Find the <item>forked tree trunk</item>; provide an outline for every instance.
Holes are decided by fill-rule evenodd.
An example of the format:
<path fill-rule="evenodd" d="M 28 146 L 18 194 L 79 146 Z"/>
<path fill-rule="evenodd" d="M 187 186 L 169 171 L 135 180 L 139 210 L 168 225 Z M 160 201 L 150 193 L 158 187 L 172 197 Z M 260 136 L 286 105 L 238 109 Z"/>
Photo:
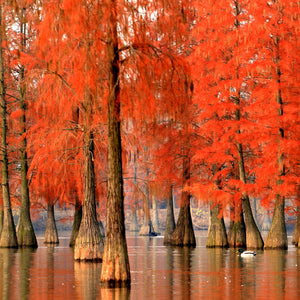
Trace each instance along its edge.
<path fill-rule="evenodd" d="M 0 4 L 0 90 L 1 122 L 1 149 L 2 171 L 2 180 L 1 184 L 2 186 L 3 208 L 3 223 L 2 230 L 0 238 L 0 247 L 10 248 L 14 248 L 18 247 L 16 232 L 15 226 L 12 213 L 10 197 L 9 188 L 8 169 L 7 146 L 6 136 L 7 134 L 7 118 L 6 120 L 7 112 L 6 101 L 5 96 L 6 92 L 6 88 L 4 80 L 4 72 L 3 51 L 2 47 L 3 43 L 4 31 L 4 26 L 2 18 L 2 4 Z"/>
<path fill-rule="evenodd" d="M 279 194 L 276 195 L 275 206 L 273 217 L 270 229 L 265 242 L 265 249 L 288 249 L 288 242 L 285 221 L 285 198 Z M 278 86 L 278 90 L 276 99 L 277 105 L 279 105 L 278 113 L 279 119 L 283 114 L 283 102 L 281 94 L 281 86 L 280 88 L 281 80 L 280 60 L 279 51 L 279 46 L 280 38 L 277 36 L 273 37 L 274 41 L 276 57 L 275 56 L 277 82 Z M 284 129 L 279 127 L 278 134 L 278 156 L 277 160 L 278 164 L 278 174 L 281 178 L 276 182 L 279 187 L 282 183 L 282 179 L 285 175 L 284 153 L 281 152 L 281 144 L 284 139 Z"/>
<path fill-rule="evenodd" d="M 219 204 L 212 204 L 210 210 L 210 225 L 208 231 L 208 237 L 206 247 L 211 248 L 226 248 L 228 247 L 228 243 L 225 225 L 224 220 L 222 215 L 220 218 L 220 208 Z"/>
<path fill-rule="evenodd" d="M 172 238 L 173 233 L 175 228 L 175 222 L 173 204 L 173 188 L 174 187 L 170 186 L 169 193 L 167 200 L 167 210 L 166 223 L 164 235 L 164 245 L 168 245 L 171 244 Z"/>
<path fill-rule="evenodd" d="M 172 245 L 179 246 L 196 247 L 196 241 L 194 233 L 191 215 L 190 210 L 190 198 L 191 196 L 189 192 L 183 190 L 182 192 L 181 205 L 176 227 L 173 233 L 171 243 Z M 183 188 L 189 182 L 190 178 L 190 161 L 189 157 L 184 157 L 183 162 Z"/>
<path fill-rule="evenodd" d="M 79 231 L 75 241 L 74 254 L 74 259 L 84 261 L 101 261 L 103 252 L 103 241 L 97 219 L 95 199 L 95 185 L 94 162 L 94 146 L 93 135 L 91 131 L 86 130 L 84 134 L 83 161 L 83 192 L 82 215 Z"/>
<path fill-rule="evenodd" d="M 249 199 L 247 193 L 243 193 L 242 200 L 242 206 L 244 217 L 246 232 L 246 249 L 263 249 L 264 243 L 260 232 L 254 219 Z M 246 177 L 244 161 L 244 157 L 242 144 L 237 141 L 238 158 L 239 172 L 239 178 L 242 183 L 246 184 Z M 235 114 L 236 120 L 240 121 L 240 111 L 239 107 L 240 103 L 240 99 L 237 97 L 235 100 L 237 107 Z M 241 132 L 238 130 L 238 134 Z"/>
<path fill-rule="evenodd" d="M 293 243 L 296 247 L 299 246 L 300 246 L 298 243 L 299 243 L 300 235 L 300 208 L 298 204 L 297 209 L 296 222 L 294 228 L 292 239 L 292 245 Z"/>
<path fill-rule="evenodd" d="M 24 81 L 24 67 L 22 66 L 20 70 L 20 85 L 19 89 L 21 117 L 20 118 L 20 135 L 23 136 L 21 143 L 20 155 L 21 157 L 21 207 L 20 218 L 17 233 L 17 238 L 19 247 L 28 247 L 37 248 L 38 246 L 33 226 L 31 221 L 30 212 L 30 203 L 29 190 L 27 176 L 28 169 L 27 154 L 26 124 L 26 105 L 25 100 L 26 90 L 26 86 L 23 81 Z M 26 26 L 24 13 L 24 9 L 21 9 L 21 42 L 21 51 L 25 50 L 26 44 Z"/>
<path fill-rule="evenodd" d="M 58 244 L 59 242 L 59 240 L 56 225 L 54 213 L 54 205 L 50 203 L 48 203 L 47 208 L 47 216 L 46 229 L 44 239 L 44 244 Z"/>
<path fill-rule="evenodd" d="M 69 245 L 70 247 L 74 247 L 76 238 L 78 234 L 81 222 L 82 216 L 82 204 L 76 195 L 75 204 L 74 219 L 72 229 Z"/>
<path fill-rule="evenodd" d="M 236 248 L 245 248 L 246 246 L 246 235 L 245 224 L 241 206 L 241 203 L 240 205 L 233 206 L 235 207 L 231 210 L 230 223 L 230 224 L 227 236 L 228 242 L 229 247 Z"/>
<path fill-rule="evenodd" d="M 122 164 L 122 152 L 120 122 L 120 92 L 119 77 L 120 65 L 118 44 L 117 21 L 117 1 L 111 0 L 109 6 L 109 14 L 108 35 L 107 46 L 109 61 L 109 86 L 108 109 L 108 167 L 107 198 L 106 235 L 101 275 L 101 280 L 102 284 L 114 287 L 119 286 L 127 286 L 131 283 L 129 260 L 125 232 L 124 199 L 123 183 Z"/>

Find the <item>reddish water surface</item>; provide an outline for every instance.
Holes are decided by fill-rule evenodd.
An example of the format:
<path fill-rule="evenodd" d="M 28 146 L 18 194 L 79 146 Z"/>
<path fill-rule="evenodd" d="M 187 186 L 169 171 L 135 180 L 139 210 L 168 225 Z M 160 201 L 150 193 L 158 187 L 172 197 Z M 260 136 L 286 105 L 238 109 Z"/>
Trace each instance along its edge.
<path fill-rule="evenodd" d="M 172 299 L 223 299 L 247 299 L 300 299 L 300 250 L 290 245 L 288 251 L 264 251 L 258 252 L 256 257 L 248 258 L 240 258 L 234 250 L 205 249 L 206 237 L 198 233 L 196 249 L 163 247 L 163 237 L 143 237 L 128 235 L 127 237 L 132 283 L 130 289 L 111 289 L 101 288 L 100 283 L 101 263 L 82 263 L 74 262 L 72 249 L 68 247 L 69 238 L 60 238 L 59 246 L 49 247 L 43 246 L 43 238 L 38 238 L 39 248 L 33 251 L 29 249 L 0 249 L 0 299 L 124 299 L 153 299 L 157 300 Z"/>

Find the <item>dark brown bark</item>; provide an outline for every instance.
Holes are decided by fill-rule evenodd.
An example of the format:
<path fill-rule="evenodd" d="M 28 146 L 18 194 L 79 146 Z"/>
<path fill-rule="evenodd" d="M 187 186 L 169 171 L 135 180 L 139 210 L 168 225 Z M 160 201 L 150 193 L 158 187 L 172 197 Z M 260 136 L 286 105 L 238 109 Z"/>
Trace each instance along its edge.
<path fill-rule="evenodd" d="M 174 187 L 170 186 L 169 193 L 167 200 L 167 210 L 166 223 L 164 235 L 164 245 L 172 244 L 171 243 L 172 237 L 175 227 L 175 222 L 173 204 L 173 188 Z"/>
<path fill-rule="evenodd" d="M 222 215 L 220 218 L 220 208 L 218 204 L 212 204 L 210 210 L 210 225 L 208 231 L 208 237 L 206 247 L 211 248 L 226 248 L 228 247 L 228 243 L 225 225 L 224 220 Z"/>
<path fill-rule="evenodd" d="M 106 235 L 101 276 L 101 280 L 102 284 L 114 287 L 119 286 L 129 286 L 131 281 L 129 261 L 127 247 L 125 232 L 124 199 L 122 165 L 122 152 L 120 122 L 120 91 L 119 78 L 120 64 L 118 48 L 117 19 L 117 5 L 116 1 L 110 0 L 110 16 L 108 30 L 108 35 L 107 46 L 109 61 L 109 86 L 108 109 L 108 166 L 107 199 L 106 231 Z"/>
<path fill-rule="evenodd" d="M 44 244 L 58 244 L 59 242 L 59 240 L 56 225 L 54 213 L 54 205 L 50 203 L 48 203 L 47 208 L 47 216 L 46 229 L 44 239 Z"/>
<path fill-rule="evenodd" d="M 229 229 L 227 235 L 228 243 L 229 247 L 236 248 L 246 248 L 246 235 L 245 224 L 241 206 L 241 204 L 237 205 L 231 210 L 230 223 Z"/>
<path fill-rule="evenodd" d="M 7 109 L 5 96 L 6 94 L 6 87 L 4 79 L 4 71 L 3 50 L 2 46 L 3 42 L 4 32 L 4 26 L 2 18 L 2 6 L 0 3 L 0 90 L 1 122 L 1 149 L 2 171 L 2 186 L 3 208 L 4 213 L 3 216 L 3 223 L 2 230 L 0 238 L 0 247 L 9 248 L 14 248 L 18 247 L 16 232 L 15 226 L 12 213 L 10 197 L 9 188 L 8 161 L 7 152 L 7 143 L 6 139 L 7 135 Z"/>
<path fill-rule="evenodd" d="M 190 210 L 190 198 L 191 196 L 189 192 L 183 190 L 182 192 L 181 205 L 176 227 L 173 233 L 171 243 L 172 245 L 179 246 L 196 247 L 196 241 L 194 233 L 191 215 Z M 183 157 L 183 187 L 189 183 L 190 177 L 190 161 L 189 157 Z"/>
<path fill-rule="evenodd" d="M 78 234 L 81 222 L 82 216 L 82 204 L 76 195 L 75 204 L 74 219 L 72 229 L 69 245 L 70 247 L 74 247 L 76 238 Z"/>
<path fill-rule="evenodd" d="M 103 241 L 97 219 L 95 197 L 95 185 L 94 162 L 94 146 L 93 135 L 91 131 L 86 130 L 84 133 L 83 162 L 83 192 L 82 215 L 79 231 L 75 241 L 74 254 L 74 260 L 91 261 L 99 261 L 102 259 L 103 249 Z"/>

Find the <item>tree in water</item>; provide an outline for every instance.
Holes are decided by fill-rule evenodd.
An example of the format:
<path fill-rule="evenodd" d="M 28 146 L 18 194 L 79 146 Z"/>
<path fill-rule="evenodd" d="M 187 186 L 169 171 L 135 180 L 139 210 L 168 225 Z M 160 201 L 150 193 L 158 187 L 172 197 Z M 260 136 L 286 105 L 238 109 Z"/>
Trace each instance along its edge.
<path fill-rule="evenodd" d="M 59 240 L 58 235 L 55 218 L 54 211 L 54 203 L 52 203 L 49 201 L 47 205 L 47 217 L 45 234 L 44 239 L 44 244 L 59 244 Z"/>
<path fill-rule="evenodd" d="M 27 105 L 26 101 L 25 66 L 20 62 L 19 73 L 19 100 L 21 113 L 20 122 L 20 134 L 22 137 L 20 148 L 21 160 L 21 206 L 20 217 L 17 231 L 17 235 L 18 243 L 19 247 L 30 247 L 34 248 L 38 247 L 36 238 L 31 220 L 30 213 L 30 206 L 29 185 L 27 177 L 28 169 L 27 147 L 27 143 L 26 132 L 27 134 L 26 109 Z M 20 48 L 20 52 L 26 51 L 27 30 L 26 17 L 25 13 L 27 8 L 21 7 L 19 12 L 17 12 L 20 24 L 20 31 L 21 37 Z"/>
<path fill-rule="evenodd" d="M 4 24 L 5 16 L 4 12 L 5 8 L 5 4 L 0 3 L 0 90 L 1 122 L 1 150 L 2 172 L 2 186 L 3 208 L 3 222 L 1 234 L 0 239 L 0 247 L 9 248 L 17 248 L 18 245 L 15 226 L 12 213 L 10 197 L 9 186 L 8 164 L 7 149 L 7 113 L 6 90 L 7 86 L 6 86 L 4 74 L 5 72 L 4 57 L 4 53 L 3 42 L 5 39 L 6 33 Z"/>
<path fill-rule="evenodd" d="M 167 196 L 167 208 L 166 223 L 164 235 L 164 245 L 166 245 L 171 244 L 172 238 L 173 233 L 175 228 L 175 222 L 173 204 L 173 186 L 171 185 L 170 184 L 169 193 Z"/>

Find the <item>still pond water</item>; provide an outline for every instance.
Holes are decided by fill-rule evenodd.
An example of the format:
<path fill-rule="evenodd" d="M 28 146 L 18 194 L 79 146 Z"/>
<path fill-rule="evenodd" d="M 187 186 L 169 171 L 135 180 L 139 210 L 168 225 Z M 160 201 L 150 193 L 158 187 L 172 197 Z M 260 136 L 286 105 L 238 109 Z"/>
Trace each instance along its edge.
<path fill-rule="evenodd" d="M 289 244 L 289 251 L 264 251 L 258 252 L 256 257 L 248 258 L 240 258 L 234 250 L 210 249 L 205 248 L 206 239 L 205 232 L 196 232 L 197 240 L 197 247 L 193 249 L 172 248 L 163 246 L 163 237 L 143 237 L 131 235 L 127 235 L 128 248 L 131 270 L 132 283 L 130 289 L 105 289 L 100 286 L 101 263 L 82 263 L 74 262 L 72 250 L 68 247 L 69 237 L 61 237 L 59 246 L 49 247 L 43 246 L 43 238 L 38 238 L 39 248 L 33 251 L 29 249 L 12 250 L 8 249 L 0 249 L 0 299 L 107 299 L 145 300 L 178 299 L 231 299 L 300 299 L 300 250 Z"/>

